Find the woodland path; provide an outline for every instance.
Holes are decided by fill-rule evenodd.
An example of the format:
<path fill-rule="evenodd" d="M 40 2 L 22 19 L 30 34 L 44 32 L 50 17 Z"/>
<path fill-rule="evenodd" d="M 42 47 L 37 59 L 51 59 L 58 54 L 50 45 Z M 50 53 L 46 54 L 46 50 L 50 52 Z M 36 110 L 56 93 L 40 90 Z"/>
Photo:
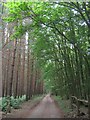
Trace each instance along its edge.
<path fill-rule="evenodd" d="M 22 109 L 20 109 L 12 111 L 13 112 L 5 117 L 9 118 L 63 118 L 63 114 L 62 110 L 60 110 L 59 106 L 56 104 L 53 98 L 52 99 L 48 93 L 35 107 L 31 108 L 30 107 L 31 103 L 30 105 L 30 102 L 26 102 L 22 107 Z"/>
<path fill-rule="evenodd" d="M 26 117 L 29 118 L 59 118 L 63 117 L 62 112 L 61 114 L 59 107 L 58 109 L 58 105 L 57 107 L 54 101 L 50 96 L 49 94 L 47 95 L 46 95 L 42 101 L 41 100 L 40 104 L 35 107 L 31 112 L 29 116 Z"/>
<path fill-rule="evenodd" d="M 47 95 L 46 95 L 40 103 L 41 104 L 39 104 L 31 111 L 30 115 L 27 116 L 27 118 L 62 118 L 63 116 L 61 111 L 57 105 L 56 105 L 54 101 L 50 96 L 49 94 Z"/>

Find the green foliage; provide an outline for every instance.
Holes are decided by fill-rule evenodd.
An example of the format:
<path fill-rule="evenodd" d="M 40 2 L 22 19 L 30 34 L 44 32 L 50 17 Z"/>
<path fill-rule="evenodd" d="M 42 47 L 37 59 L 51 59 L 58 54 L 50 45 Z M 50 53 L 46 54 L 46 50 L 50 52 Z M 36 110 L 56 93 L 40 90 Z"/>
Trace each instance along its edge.
<path fill-rule="evenodd" d="M 11 97 L 10 101 L 12 101 L 10 103 L 11 107 L 15 109 L 19 109 L 21 104 L 22 103 L 26 100 L 26 96 L 23 96 L 19 98 L 14 99 L 16 98 L 12 97 Z M 3 97 L 1 101 L 3 101 L 1 103 L 3 104 L 0 104 L 0 107 L 3 109 L 1 110 L 5 112 L 7 110 L 7 106 L 9 99 L 8 97 Z"/>
<path fill-rule="evenodd" d="M 11 102 L 11 106 L 15 109 L 21 108 L 20 107 L 20 100 L 16 99 L 12 99 Z"/>
<path fill-rule="evenodd" d="M 88 19 L 90 16 L 87 14 L 89 9 L 89 2 L 85 3 L 76 3 L 72 2 L 68 3 L 64 2 L 51 2 L 53 3 L 47 2 L 14 2 L 16 3 L 9 2 L 7 5 L 9 12 L 8 11 L 8 16 L 5 18 L 7 22 L 18 22 L 17 27 L 15 24 L 14 30 L 13 39 L 22 37 L 27 32 L 29 33 L 30 45 L 30 47 L 34 55 L 37 60 L 37 64 L 41 67 L 43 73 L 42 77 L 45 81 L 45 83 L 46 89 L 50 90 L 55 93 L 60 94 L 61 94 L 61 96 L 65 95 L 69 98 L 69 95 L 73 95 L 83 97 L 86 93 L 86 97 L 88 95 L 89 87 L 86 83 L 90 83 L 89 70 L 90 72 L 90 61 L 88 58 L 87 50 L 88 52 L 88 46 L 90 46 L 90 35 L 88 34 L 90 30 L 89 19 Z M 26 19 L 31 22 L 25 23 L 23 26 L 23 21 Z"/>
<path fill-rule="evenodd" d="M 3 110 L 5 113 L 7 105 L 7 101 L 5 97 L 3 98 L 2 99 L 2 104 L 0 106 L 2 108 L 2 112 Z"/>
<path fill-rule="evenodd" d="M 54 96 L 55 101 L 56 100 L 60 107 L 64 112 L 64 115 L 66 112 L 66 114 L 70 112 L 71 111 L 70 106 L 70 101 L 68 100 L 62 99 L 62 97 L 60 96 Z"/>

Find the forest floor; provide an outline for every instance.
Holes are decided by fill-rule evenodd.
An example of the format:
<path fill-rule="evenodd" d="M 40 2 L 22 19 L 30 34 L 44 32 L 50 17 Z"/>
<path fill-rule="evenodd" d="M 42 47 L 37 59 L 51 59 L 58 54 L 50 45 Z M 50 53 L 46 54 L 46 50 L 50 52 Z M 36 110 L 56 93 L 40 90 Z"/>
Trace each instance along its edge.
<path fill-rule="evenodd" d="M 70 100 L 62 99 L 61 96 L 51 96 L 53 97 L 55 102 L 64 112 L 64 117 L 67 118 L 88 118 L 88 107 L 80 106 L 80 115 L 77 115 L 77 109 L 75 108 L 73 108 L 73 111 L 70 106 L 72 106 L 70 104 Z"/>
<path fill-rule="evenodd" d="M 47 95 L 40 101 L 40 100 L 36 102 L 36 101 L 31 104 L 29 100 L 28 102 L 22 104 L 22 108 L 20 109 L 14 110 L 16 109 L 12 110 L 12 112 L 7 114 L 8 115 L 3 115 L 3 118 L 6 118 L 4 117 L 9 118 L 63 118 L 63 113 L 55 102 L 53 98 L 51 98 L 49 94 Z"/>

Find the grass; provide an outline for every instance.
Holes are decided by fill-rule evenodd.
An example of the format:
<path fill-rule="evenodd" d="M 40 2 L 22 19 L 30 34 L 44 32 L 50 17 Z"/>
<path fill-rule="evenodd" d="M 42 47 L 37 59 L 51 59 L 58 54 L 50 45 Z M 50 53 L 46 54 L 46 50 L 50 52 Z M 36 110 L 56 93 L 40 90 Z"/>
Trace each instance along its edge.
<path fill-rule="evenodd" d="M 32 97 L 31 100 L 31 101 L 35 103 L 35 102 L 39 102 L 41 100 L 43 100 L 41 99 L 45 96 L 43 95 L 36 95 Z"/>
<path fill-rule="evenodd" d="M 70 101 L 68 100 L 62 99 L 61 96 L 54 96 L 54 99 L 57 101 L 60 108 L 60 110 L 61 108 L 65 115 L 66 114 L 67 114 L 71 111 L 70 106 Z"/>

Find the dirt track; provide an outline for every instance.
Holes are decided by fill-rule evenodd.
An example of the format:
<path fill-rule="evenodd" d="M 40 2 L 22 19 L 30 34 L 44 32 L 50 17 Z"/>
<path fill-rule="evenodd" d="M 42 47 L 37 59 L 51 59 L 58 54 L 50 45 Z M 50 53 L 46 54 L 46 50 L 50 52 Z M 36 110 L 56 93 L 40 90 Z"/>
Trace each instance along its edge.
<path fill-rule="evenodd" d="M 32 110 L 28 116 L 25 117 L 29 118 L 62 118 L 63 116 L 61 112 L 60 114 L 60 110 L 56 105 L 54 101 L 50 96 L 49 93 L 48 95 L 44 97 L 44 99 L 39 103 L 41 104 L 39 104 Z"/>

